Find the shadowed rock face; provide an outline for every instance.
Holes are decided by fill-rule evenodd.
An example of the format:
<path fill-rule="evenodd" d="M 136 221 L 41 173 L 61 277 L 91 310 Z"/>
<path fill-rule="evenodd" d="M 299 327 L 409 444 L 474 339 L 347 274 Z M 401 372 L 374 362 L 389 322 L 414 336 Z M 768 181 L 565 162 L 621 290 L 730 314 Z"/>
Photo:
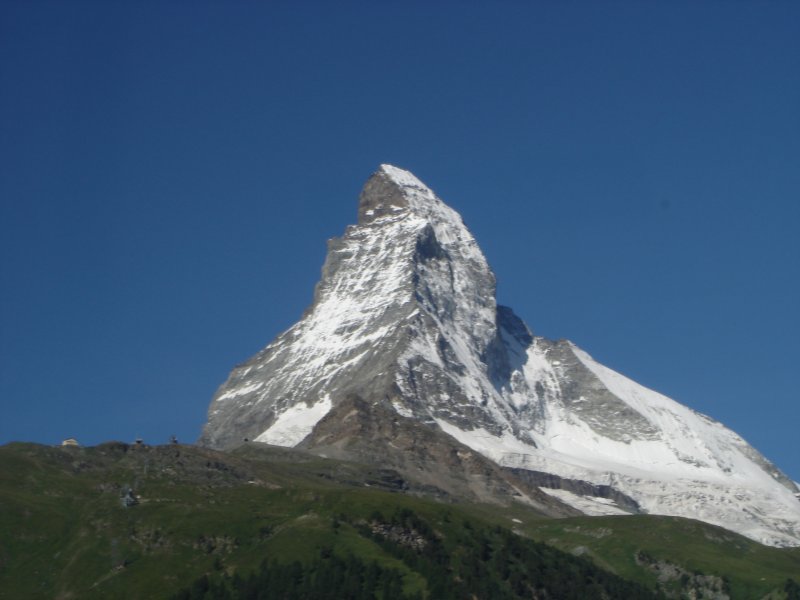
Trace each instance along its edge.
<path fill-rule="evenodd" d="M 213 398 L 200 444 L 222 449 L 236 448 L 244 438 L 385 465 L 441 491 L 443 495 L 504 503 L 512 497 L 561 515 L 566 509 L 537 492 L 537 486 L 550 487 L 574 495 L 612 500 L 620 509 L 692 517 L 730 528 L 764 542 L 779 545 L 800 544 L 800 508 L 794 484 L 746 442 L 721 425 L 602 366 L 568 341 L 553 341 L 535 336 L 512 310 L 495 304 L 495 275 L 460 217 L 412 174 L 384 164 L 366 183 L 360 197 L 357 225 L 349 226 L 342 237 L 331 240 L 313 302 L 300 321 L 246 363 L 235 368 Z"/>
<path fill-rule="evenodd" d="M 568 479 L 552 474 L 523 469 L 508 469 L 517 477 L 531 486 L 549 489 L 565 490 L 580 496 L 612 500 L 617 507 L 626 512 L 636 514 L 641 512 L 638 503 L 632 498 L 607 485 L 595 485 L 587 482 Z"/>
<path fill-rule="evenodd" d="M 365 225 L 371 222 L 393 216 L 401 211 L 410 209 L 408 198 L 403 189 L 387 170 L 379 169 L 366 183 L 359 197 L 358 220 L 359 225 Z"/>
<path fill-rule="evenodd" d="M 444 434 L 437 428 L 421 426 L 415 420 L 401 416 L 386 402 L 368 402 L 352 394 L 328 413 L 299 447 L 327 457 L 370 463 L 378 462 L 384 467 L 406 474 L 414 483 L 421 493 L 437 496 L 448 501 L 461 500 L 509 505 L 512 501 L 530 505 L 546 515 L 557 517 L 576 515 L 580 513 L 544 494 L 526 478 L 500 468 L 496 464 Z"/>

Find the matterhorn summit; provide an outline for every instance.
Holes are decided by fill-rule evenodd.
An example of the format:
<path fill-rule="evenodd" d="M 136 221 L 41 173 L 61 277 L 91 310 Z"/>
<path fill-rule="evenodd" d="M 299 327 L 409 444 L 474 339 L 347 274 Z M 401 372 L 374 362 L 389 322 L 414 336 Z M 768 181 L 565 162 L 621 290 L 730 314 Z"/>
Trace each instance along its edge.
<path fill-rule="evenodd" d="M 458 215 L 410 172 L 383 164 L 366 183 L 359 199 L 358 224 L 348 227 L 342 237 L 331 240 L 314 299 L 301 320 L 247 362 L 235 368 L 213 398 L 200 443 L 227 450 L 248 440 L 302 448 L 321 455 L 369 462 L 397 470 L 425 492 L 498 503 L 524 501 L 552 515 L 649 513 L 693 518 L 725 527 L 770 545 L 800 546 L 800 489 L 737 434 L 718 423 L 599 364 L 573 343 L 536 337 L 510 309 L 495 304 L 495 277 L 475 240 Z"/>

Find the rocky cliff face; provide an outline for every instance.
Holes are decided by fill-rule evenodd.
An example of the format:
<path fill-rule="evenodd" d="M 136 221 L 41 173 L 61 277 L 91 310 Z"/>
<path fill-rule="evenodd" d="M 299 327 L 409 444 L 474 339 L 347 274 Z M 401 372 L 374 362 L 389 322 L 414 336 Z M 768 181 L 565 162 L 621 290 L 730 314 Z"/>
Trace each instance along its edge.
<path fill-rule="evenodd" d="M 794 484 L 736 434 L 715 422 L 602 366 L 571 343 L 535 337 L 510 309 L 496 305 L 494 274 L 460 217 L 412 174 L 384 164 L 367 182 L 360 198 L 358 223 L 331 242 L 313 303 L 301 320 L 249 361 L 235 369 L 213 398 L 201 443 L 217 448 L 233 448 L 247 439 L 390 464 L 441 484 L 445 492 L 483 499 L 514 498 L 536 504 L 552 512 L 570 512 L 554 499 L 591 515 L 639 511 L 696 518 L 727 527 L 774 545 L 800 545 L 800 508 Z"/>

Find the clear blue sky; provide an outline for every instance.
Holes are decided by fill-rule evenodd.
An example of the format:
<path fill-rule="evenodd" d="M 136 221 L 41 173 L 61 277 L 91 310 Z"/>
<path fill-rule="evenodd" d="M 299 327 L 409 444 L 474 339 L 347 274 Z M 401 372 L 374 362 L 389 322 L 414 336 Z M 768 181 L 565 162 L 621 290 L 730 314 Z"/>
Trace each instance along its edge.
<path fill-rule="evenodd" d="M 796 2 L 137 2 L 3 2 L 0 9 L 0 440 L 54 442 L 73 435 L 86 444 L 141 436 L 150 442 L 197 439 L 211 396 L 230 370 L 296 321 L 311 300 L 327 241 L 355 220 L 359 188 L 381 161 L 410 169 L 462 213 L 498 275 L 500 302 L 512 306 L 539 335 L 571 339 L 605 364 L 730 426 L 800 481 L 800 401 L 797 384 L 800 330 L 800 5 Z"/>

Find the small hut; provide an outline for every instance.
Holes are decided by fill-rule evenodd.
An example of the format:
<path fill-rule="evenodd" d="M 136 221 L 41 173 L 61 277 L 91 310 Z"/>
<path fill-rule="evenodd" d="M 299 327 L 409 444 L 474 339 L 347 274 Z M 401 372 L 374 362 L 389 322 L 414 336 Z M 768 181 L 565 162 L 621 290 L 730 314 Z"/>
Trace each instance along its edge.
<path fill-rule="evenodd" d="M 74 438 L 67 438 L 62 441 L 61 444 L 62 447 L 79 447 L 80 445 L 78 441 Z"/>

